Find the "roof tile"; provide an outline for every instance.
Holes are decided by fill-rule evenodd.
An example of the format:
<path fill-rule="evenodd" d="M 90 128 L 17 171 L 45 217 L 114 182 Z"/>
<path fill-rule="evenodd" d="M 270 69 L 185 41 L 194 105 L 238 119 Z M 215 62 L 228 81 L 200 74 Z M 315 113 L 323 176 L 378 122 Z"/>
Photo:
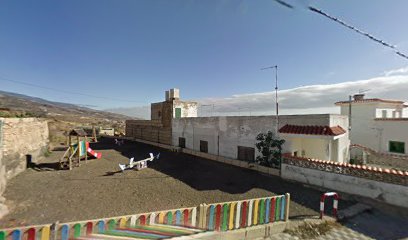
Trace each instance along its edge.
<path fill-rule="evenodd" d="M 311 126 L 291 125 L 287 124 L 278 130 L 280 133 L 295 134 L 317 135 L 335 136 L 340 135 L 346 133 L 346 132 L 342 127 L 338 126 L 331 127 L 327 126 Z"/>

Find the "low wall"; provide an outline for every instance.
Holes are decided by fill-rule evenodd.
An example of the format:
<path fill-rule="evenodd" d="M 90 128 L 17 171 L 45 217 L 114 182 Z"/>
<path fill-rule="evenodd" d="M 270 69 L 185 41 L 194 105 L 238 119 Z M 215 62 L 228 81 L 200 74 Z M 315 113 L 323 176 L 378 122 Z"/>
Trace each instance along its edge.
<path fill-rule="evenodd" d="M 357 163 L 372 165 L 377 165 L 386 166 L 390 168 L 408 169 L 408 155 L 394 154 L 380 153 L 362 145 L 356 144 L 351 144 L 350 149 L 351 157 L 355 159 Z"/>
<path fill-rule="evenodd" d="M 0 119 L 3 123 L 3 129 L 2 133 L 3 137 L 2 143 L 3 153 L 3 164 L 5 167 L 5 171 L 6 179 L 10 179 L 26 169 L 27 158 L 31 158 L 32 161 L 35 162 L 42 158 L 47 150 L 49 138 L 48 122 L 42 119 L 32 118 L 4 118 Z"/>
<path fill-rule="evenodd" d="M 291 158 L 285 157 L 282 164 L 281 173 L 282 178 L 296 181 L 325 188 L 370 198 L 390 204 L 403 207 L 408 208 L 408 172 L 406 172 L 348 164 L 341 164 L 332 162 L 298 158 Z"/>
<path fill-rule="evenodd" d="M 272 168 L 263 166 L 256 164 L 240 160 L 228 158 L 207 153 L 205 153 L 185 148 L 182 148 L 164 144 L 138 139 L 127 137 L 126 137 L 120 139 L 124 139 L 143 143 L 155 146 L 174 151 L 180 152 L 214 161 L 236 166 L 238 167 L 245 168 L 271 175 L 277 176 L 281 175 L 279 169 Z"/>

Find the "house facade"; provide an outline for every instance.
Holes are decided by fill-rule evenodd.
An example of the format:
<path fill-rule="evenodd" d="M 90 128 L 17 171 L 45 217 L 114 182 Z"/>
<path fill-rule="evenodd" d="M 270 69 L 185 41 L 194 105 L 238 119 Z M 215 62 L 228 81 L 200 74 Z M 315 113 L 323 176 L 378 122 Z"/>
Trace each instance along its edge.
<path fill-rule="evenodd" d="M 350 117 L 350 139 L 352 144 L 366 147 L 380 153 L 386 154 L 401 155 L 401 156 L 408 155 L 408 112 L 405 110 L 408 106 L 403 101 L 389 100 L 374 98 L 364 98 L 364 94 L 358 94 L 350 101 L 343 101 L 334 103 L 341 108 L 341 114 Z"/>
<path fill-rule="evenodd" d="M 259 133 L 265 133 L 270 130 L 277 136 L 285 140 L 283 147 L 283 153 L 290 153 L 291 155 L 340 162 L 347 162 L 349 154 L 348 124 L 348 120 L 346 116 L 331 114 L 314 114 L 310 115 L 287 115 L 279 116 L 279 125 L 276 129 L 276 116 L 237 116 L 203 117 L 185 118 L 173 119 L 172 130 L 172 145 L 203 152 L 228 158 L 246 161 L 252 161 L 261 154 L 255 149 L 256 137 Z"/>

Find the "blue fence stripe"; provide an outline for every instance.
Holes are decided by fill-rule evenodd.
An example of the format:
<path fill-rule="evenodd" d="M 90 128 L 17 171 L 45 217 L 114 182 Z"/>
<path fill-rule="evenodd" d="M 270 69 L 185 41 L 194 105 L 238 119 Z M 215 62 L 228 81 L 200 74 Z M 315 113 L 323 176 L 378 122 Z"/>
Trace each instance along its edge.
<path fill-rule="evenodd" d="M 265 216 L 265 223 L 269 223 L 270 209 L 270 204 L 271 200 L 269 199 L 268 198 L 265 202 L 266 205 L 265 210 L 266 211 Z"/>
<path fill-rule="evenodd" d="M 281 219 L 279 220 L 284 220 L 285 218 L 285 208 L 286 198 L 287 197 L 283 196 L 281 198 L 281 210 L 280 208 L 281 212 L 280 215 Z"/>
<path fill-rule="evenodd" d="M 214 215 L 215 209 L 214 205 L 211 205 L 210 210 L 209 218 L 208 229 L 210 230 L 214 230 Z"/>
<path fill-rule="evenodd" d="M 181 215 L 182 215 L 180 210 L 177 210 L 176 213 L 176 225 L 181 225 Z"/>

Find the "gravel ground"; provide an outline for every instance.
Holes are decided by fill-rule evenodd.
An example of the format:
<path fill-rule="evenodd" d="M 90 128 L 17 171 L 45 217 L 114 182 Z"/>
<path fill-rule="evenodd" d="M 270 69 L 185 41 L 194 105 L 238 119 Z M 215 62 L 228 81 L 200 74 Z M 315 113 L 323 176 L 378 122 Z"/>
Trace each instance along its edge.
<path fill-rule="evenodd" d="M 113 139 L 103 139 L 99 143 L 90 144 L 92 148 L 102 153 L 102 160 L 91 160 L 70 171 L 61 171 L 55 170 L 59 158 L 63 152 L 54 152 L 46 161 L 26 171 L 9 181 L 5 193 L 6 203 L 10 209 L 10 213 L 0 220 L 0 228 L 24 225 L 51 223 L 57 221 L 63 222 L 124 215 L 176 208 L 197 206 L 201 203 L 211 203 L 277 195 L 289 192 L 291 196 L 290 214 L 291 218 L 302 218 L 318 215 L 320 192 L 297 183 L 285 181 L 278 177 L 264 175 L 254 171 L 224 164 L 184 154 L 171 152 L 145 144 L 127 141 L 124 146 L 119 147 L 113 144 Z M 161 158 L 150 163 L 148 168 L 141 171 L 129 170 L 123 173 L 118 170 L 118 163 L 127 163 L 129 157 L 134 156 L 136 160 L 147 158 L 149 152 L 157 153 L 161 152 Z M 341 201 L 340 208 L 351 206 L 352 202 Z"/>

